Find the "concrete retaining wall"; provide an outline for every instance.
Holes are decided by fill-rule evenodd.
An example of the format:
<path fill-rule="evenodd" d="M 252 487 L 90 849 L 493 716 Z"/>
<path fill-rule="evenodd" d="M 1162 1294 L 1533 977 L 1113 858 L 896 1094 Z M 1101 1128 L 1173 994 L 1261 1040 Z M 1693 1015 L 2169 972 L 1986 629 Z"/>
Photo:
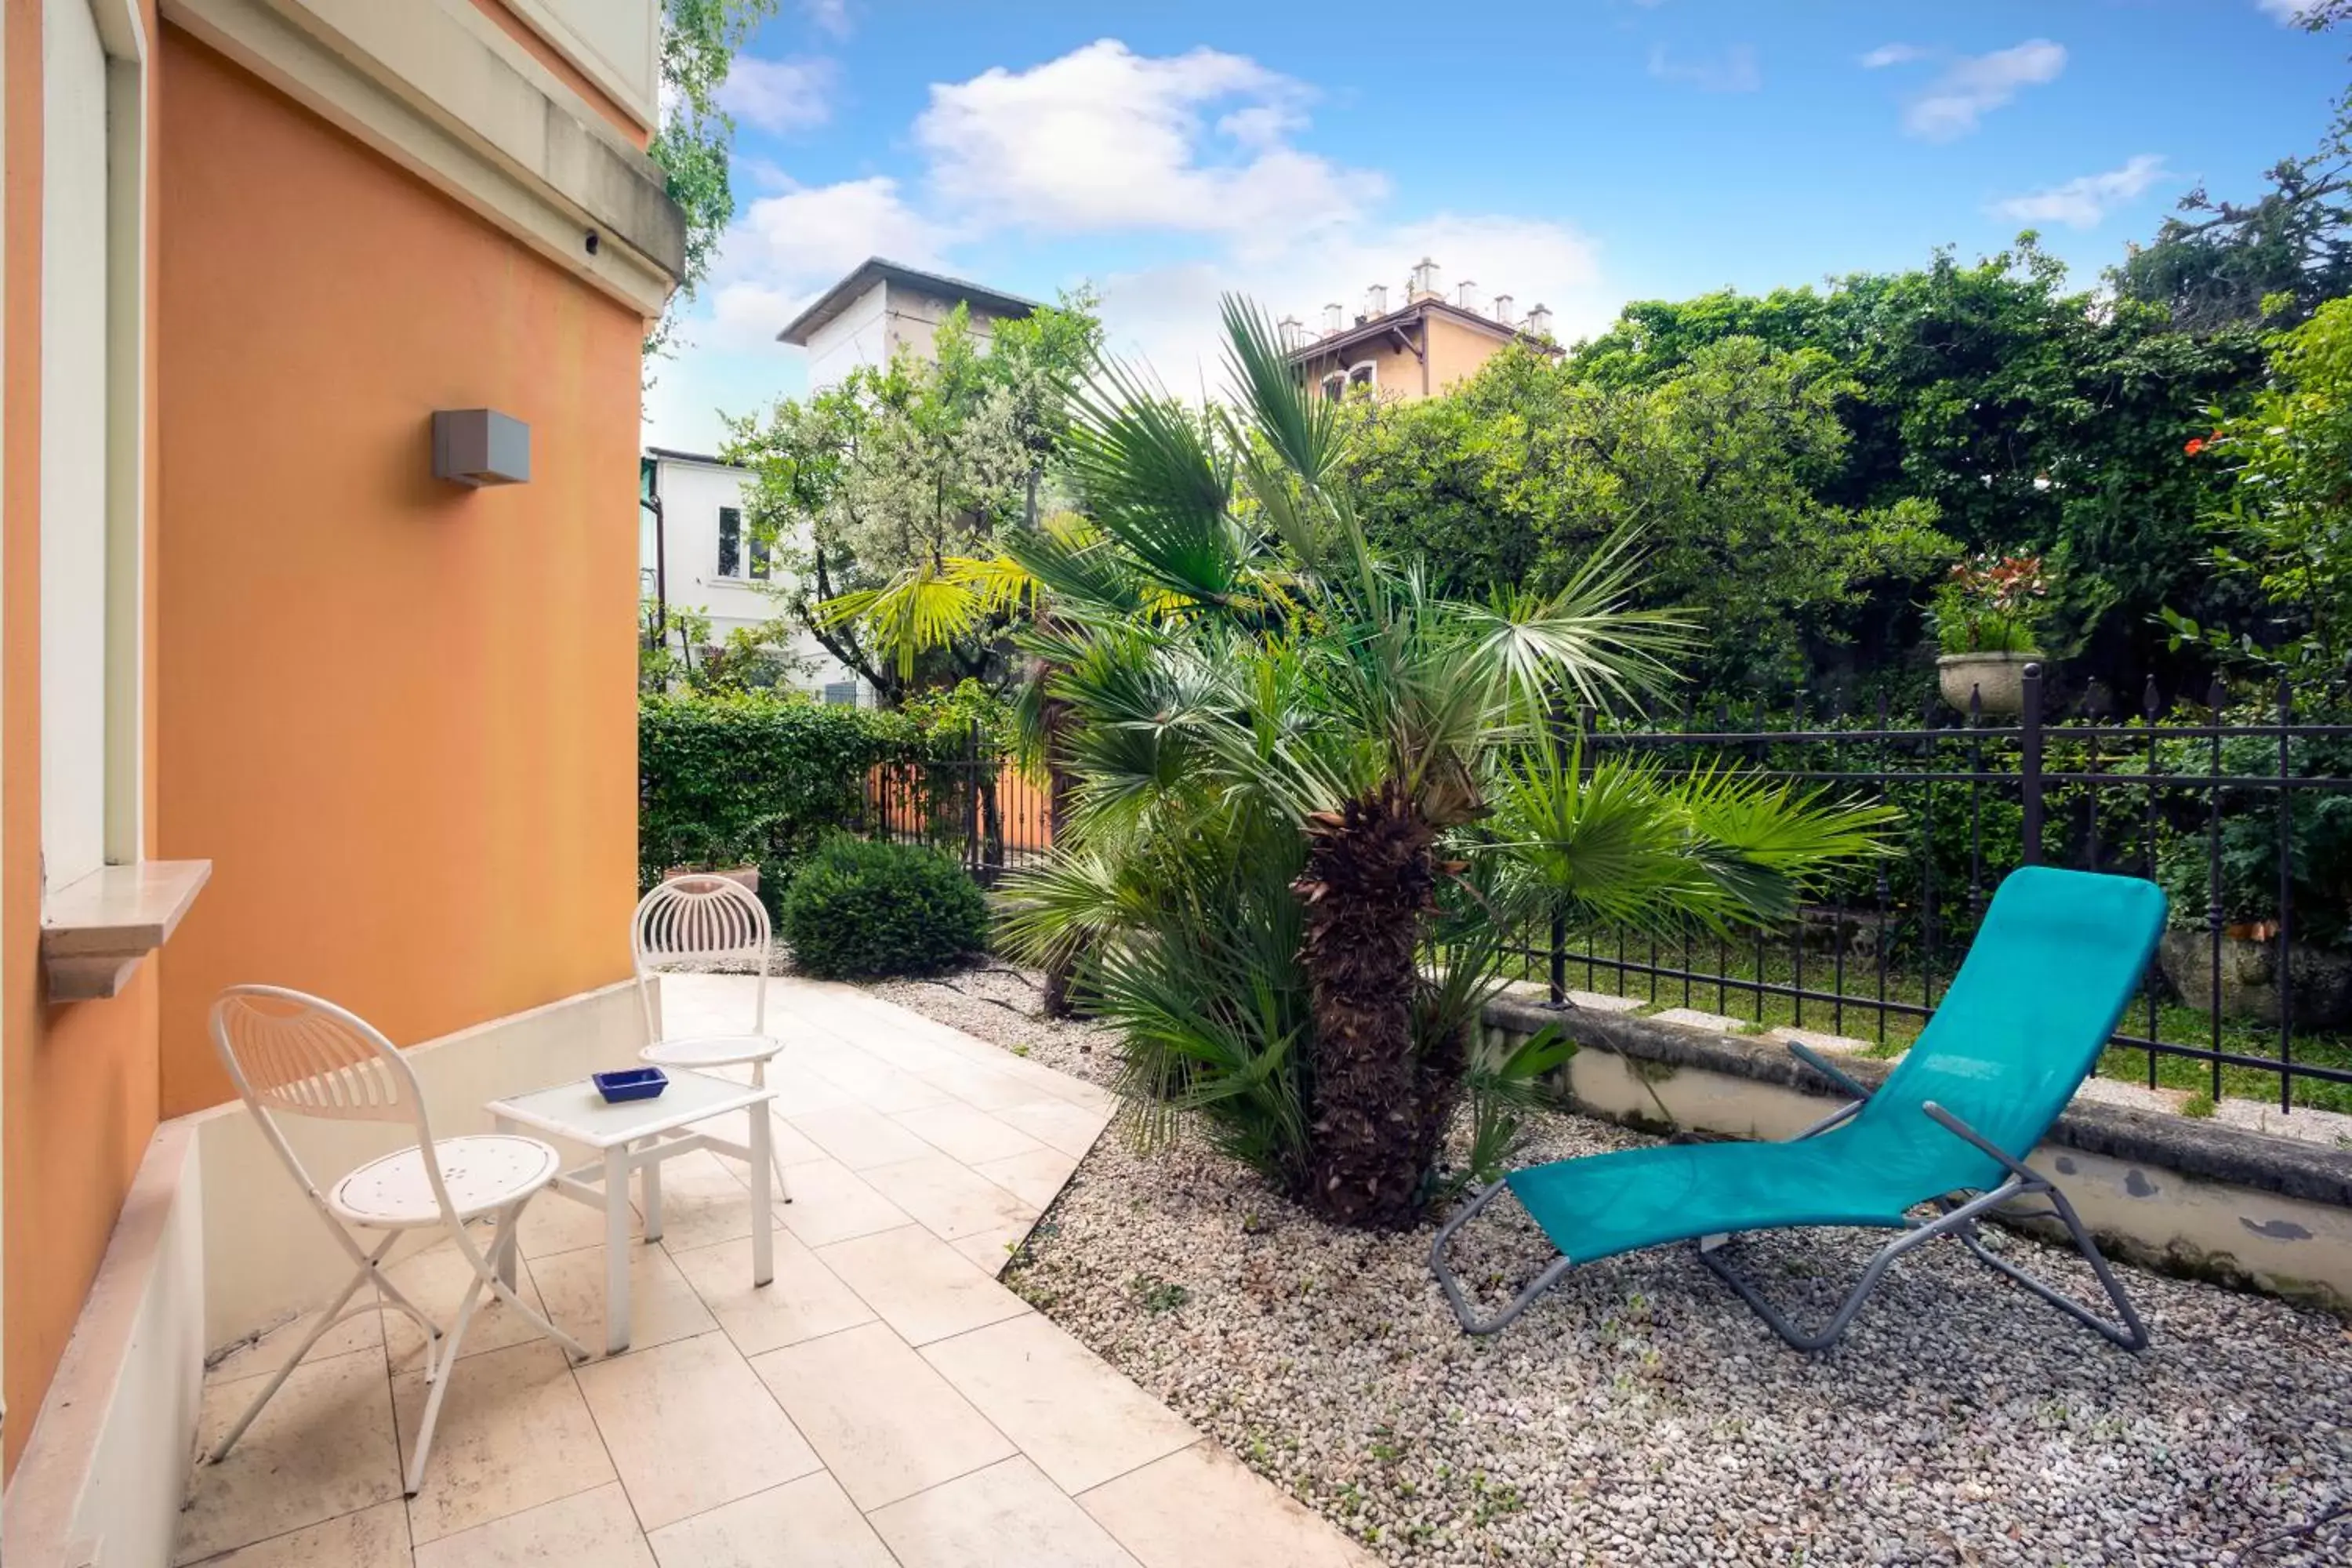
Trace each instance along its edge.
<path fill-rule="evenodd" d="M 2111 1255 L 2324 1307 L 2352 1318 L 2352 1152 L 2175 1116 L 2076 1100 L 2028 1162 L 2063 1191 Z M 1643 1128 L 1738 1138 L 1786 1138 L 1828 1113 L 1842 1099 L 1778 1040 L 1572 1006 L 1561 1009 L 1507 996 L 1488 1005 L 1489 1033 L 1513 1042 L 1556 1026 L 1580 1047 L 1560 1074 L 1560 1084 L 1581 1110 Z M 1848 1054 L 1836 1064 L 1867 1086 L 1881 1082 L 1893 1063 Z"/>

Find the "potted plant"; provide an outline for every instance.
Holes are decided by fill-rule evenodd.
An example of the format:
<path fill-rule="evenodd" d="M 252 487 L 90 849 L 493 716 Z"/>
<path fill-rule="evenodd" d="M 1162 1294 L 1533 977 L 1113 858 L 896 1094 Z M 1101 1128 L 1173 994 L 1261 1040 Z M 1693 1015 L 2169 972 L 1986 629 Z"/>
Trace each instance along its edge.
<path fill-rule="evenodd" d="M 1940 689 L 1947 702 L 1963 713 L 1974 709 L 1986 716 L 2011 717 L 2022 712 L 2024 666 L 2043 658 L 2035 635 L 2049 605 L 2050 584 L 2042 556 L 1979 557 L 1957 563 L 1937 589 L 1927 616 L 1939 649 L 1937 663 Z"/>

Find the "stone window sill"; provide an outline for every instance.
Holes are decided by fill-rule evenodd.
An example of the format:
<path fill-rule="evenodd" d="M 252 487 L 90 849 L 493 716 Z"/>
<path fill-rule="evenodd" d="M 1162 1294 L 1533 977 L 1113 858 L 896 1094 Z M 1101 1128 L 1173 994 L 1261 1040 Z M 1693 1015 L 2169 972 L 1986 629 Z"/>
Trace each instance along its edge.
<path fill-rule="evenodd" d="M 43 902 L 41 952 L 51 1004 L 110 998 L 119 994 L 141 961 L 168 940 L 212 872 L 210 860 L 152 860 L 106 867 L 50 893 Z"/>

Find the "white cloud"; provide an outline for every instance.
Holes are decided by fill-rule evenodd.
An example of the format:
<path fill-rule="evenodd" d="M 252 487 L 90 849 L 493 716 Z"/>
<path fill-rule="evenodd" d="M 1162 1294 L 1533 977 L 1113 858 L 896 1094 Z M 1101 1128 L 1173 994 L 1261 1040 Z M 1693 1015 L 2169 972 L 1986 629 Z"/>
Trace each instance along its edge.
<path fill-rule="evenodd" d="M 1655 79 L 1686 84 L 1705 91 L 1732 93 L 1755 91 L 1762 87 L 1762 75 L 1753 46 L 1735 45 L 1719 57 L 1704 57 L 1688 60 L 1675 60 L 1663 45 L 1654 47 L 1649 59 L 1649 74 Z"/>
<path fill-rule="evenodd" d="M 913 138 L 928 166 L 919 184 L 879 175 L 824 185 L 794 185 L 782 167 L 746 158 L 737 189 L 744 207 L 722 240 L 707 290 L 680 325 L 681 353 L 660 367 L 645 411 L 650 440 L 698 449 L 719 439 L 716 409 L 746 412 L 805 387 L 803 356 L 774 341 L 776 332 L 824 289 L 871 254 L 955 273 L 963 249 L 1025 231 L 1138 238 L 1170 258 L 1099 277 L 1107 331 L 1117 352 L 1149 359 L 1171 387 L 1189 394 L 1219 384 L 1216 302 L 1220 293 L 1238 289 L 1281 315 L 1318 321 L 1328 300 L 1360 309 L 1366 285 L 1383 281 L 1401 303 L 1406 271 L 1425 254 L 1444 264 L 1450 285 L 1475 278 L 1484 297 L 1508 291 L 1521 311 L 1547 303 L 1564 340 L 1600 331 L 1614 315 L 1622 295 L 1605 290 L 1594 242 L 1563 222 L 1494 214 L 1398 215 L 1387 205 L 1388 182 L 1377 172 L 1342 167 L 1301 147 L 1313 90 L 1242 57 L 1205 50 L 1149 58 L 1107 40 L 1026 70 L 994 69 L 967 82 L 936 87 Z"/>
<path fill-rule="evenodd" d="M 1302 151 L 1287 138 L 1303 125 L 1308 89 L 1244 57 L 1204 48 L 1163 58 L 1142 57 L 1107 38 L 1025 71 L 992 68 L 964 83 L 933 85 L 929 105 L 915 123 L 916 140 L 931 159 L 930 187 L 939 201 L 989 225 L 1061 234 L 1142 229 L 1242 234 L 1316 227 L 1347 221 L 1386 192 L 1383 178 Z M 1224 108 L 1213 128 L 1206 112 Z"/>
<path fill-rule="evenodd" d="M 793 189 L 751 200 L 723 237 L 708 295 L 708 313 L 700 327 L 700 337 L 737 349 L 772 347 L 776 333 L 821 291 L 872 255 L 919 266 L 940 266 L 950 231 L 908 205 L 893 179 L 875 176 L 830 185 Z"/>
<path fill-rule="evenodd" d="M 2110 212 L 2139 196 L 2169 174 L 2163 158 L 2154 154 L 2135 155 L 2122 168 L 2080 177 L 2049 188 L 1997 202 L 1991 209 L 1997 216 L 2025 223 L 2059 223 L 2080 230 L 2096 226 Z"/>
<path fill-rule="evenodd" d="M 2036 38 L 2004 50 L 1955 59 L 1937 79 L 1906 106 L 1903 122 L 1907 133 L 1928 141 L 1949 142 L 1975 132 L 1983 114 L 2011 102 L 2022 88 L 2052 82 L 2063 72 L 2068 52 L 2055 42 Z"/>
<path fill-rule="evenodd" d="M 740 121 L 772 133 L 809 129 L 825 122 L 832 114 L 831 98 L 837 73 L 834 62 L 818 57 L 773 59 L 740 55 L 733 62 L 717 94 L 720 106 Z"/>
<path fill-rule="evenodd" d="M 1253 257 L 1203 257 L 1099 279 L 1107 338 L 1115 353 L 1149 362 L 1171 390 L 1185 395 L 1223 384 L 1217 300 L 1230 290 L 1252 297 L 1275 317 L 1296 316 L 1311 326 L 1319 325 L 1326 302 L 1339 302 L 1349 320 L 1361 309 L 1367 286 L 1384 282 L 1391 308 L 1402 304 L 1407 271 L 1425 255 L 1442 264 L 1448 294 L 1462 281 L 1475 279 L 1482 299 L 1509 292 L 1521 314 L 1538 302 L 1553 309 L 1555 332 L 1565 342 L 1597 331 L 1612 319 L 1622 299 L 1604 287 L 1597 245 L 1570 226 L 1545 220 L 1499 216 L 1441 214 L 1423 219 L 1326 236 Z"/>
<path fill-rule="evenodd" d="M 802 8 L 811 23 L 821 30 L 835 37 L 845 37 L 853 30 L 846 0 L 803 0 Z"/>
<path fill-rule="evenodd" d="M 1860 57 L 1859 63 L 1865 69 L 1877 69 L 1913 63 L 1927 58 L 1930 52 L 1922 47 L 1906 43 L 1895 42 L 1881 46 Z"/>

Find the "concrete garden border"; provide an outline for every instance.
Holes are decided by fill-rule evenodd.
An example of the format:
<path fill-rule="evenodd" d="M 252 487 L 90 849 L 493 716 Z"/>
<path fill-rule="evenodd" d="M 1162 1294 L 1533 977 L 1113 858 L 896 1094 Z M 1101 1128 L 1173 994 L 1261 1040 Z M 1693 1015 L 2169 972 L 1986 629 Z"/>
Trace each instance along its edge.
<path fill-rule="evenodd" d="M 2352 1318 L 2352 1152 L 2178 1116 L 2077 1100 L 2027 1163 L 2054 1179 L 2110 1253 L 2146 1266 L 2273 1294 Z M 1488 1032 L 1512 1043 L 1555 1026 L 1580 1047 L 1555 1079 L 1579 1110 L 1647 1130 L 1736 1138 L 1781 1138 L 1811 1124 L 1835 1102 L 1832 1092 L 1772 1035 L 1738 1035 L 1669 1019 L 1503 996 L 1489 1004 L 1485 1016 Z M 1874 1088 L 1893 1063 L 1847 1052 L 1839 1066 Z"/>

